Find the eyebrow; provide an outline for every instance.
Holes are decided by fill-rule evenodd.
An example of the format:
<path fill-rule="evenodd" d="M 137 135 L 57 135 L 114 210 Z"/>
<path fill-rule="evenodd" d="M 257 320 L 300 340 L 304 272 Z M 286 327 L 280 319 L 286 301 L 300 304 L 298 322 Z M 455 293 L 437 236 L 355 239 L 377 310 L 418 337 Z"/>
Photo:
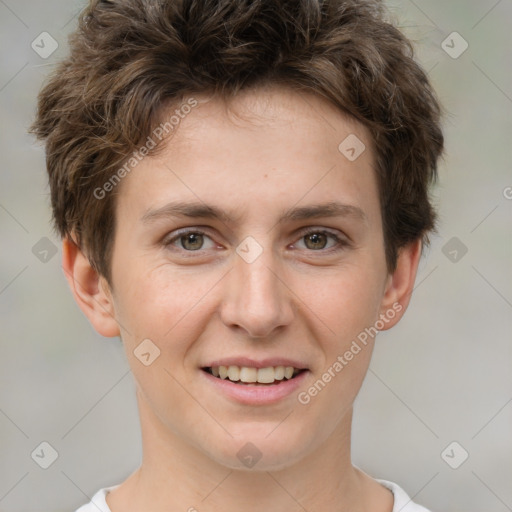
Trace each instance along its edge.
<path fill-rule="evenodd" d="M 150 209 L 145 212 L 141 219 L 144 224 L 148 224 L 161 219 L 180 217 L 212 219 L 218 220 L 226 224 L 232 224 L 241 219 L 240 215 L 236 216 L 213 205 L 209 205 L 201 202 L 187 202 L 177 201 L 166 204 L 162 207 L 155 209 Z M 353 205 L 349 205 L 333 201 L 327 203 L 299 207 L 295 207 L 281 214 L 278 220 L 278 224 L 288 221 L 297 221 L 327 217 L 350 217 L 367 223 L 367 217 L 361 208 Z"/>

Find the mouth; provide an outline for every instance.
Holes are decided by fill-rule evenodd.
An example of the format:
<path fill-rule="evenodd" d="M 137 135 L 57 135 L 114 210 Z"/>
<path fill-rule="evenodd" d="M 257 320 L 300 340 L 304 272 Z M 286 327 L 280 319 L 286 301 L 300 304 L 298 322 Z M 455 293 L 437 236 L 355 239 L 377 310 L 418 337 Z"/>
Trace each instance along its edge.
<path fill-rule="evenodd" d="M 200 369 L 221 380 L 226 380 L 236 384 L 248 386 L 265 386 L 276 385 L 293 379 L 307 370 L 297 368 L 290 366 L 280 366 L 260 368 L 229 365 L 231 366 L 222 366 L 204 367 Z"/>

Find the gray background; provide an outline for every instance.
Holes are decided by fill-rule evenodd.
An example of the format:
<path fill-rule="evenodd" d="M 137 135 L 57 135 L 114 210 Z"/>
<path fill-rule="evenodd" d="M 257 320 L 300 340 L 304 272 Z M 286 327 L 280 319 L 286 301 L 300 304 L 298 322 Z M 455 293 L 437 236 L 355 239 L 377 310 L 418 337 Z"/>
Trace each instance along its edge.
<path fill-rule="evenodd" d="M 392 14 L 417 45 L 419 59 L 428 71 L 446 110 L 445 127 L 447 150 L 435 196 L 440 209 L 441 226 L 421 264 L 416 291 L 404 320 L 392 330 L 380 334 L 370 370 L 355 406 L 353 462 L 374 477 L 396 481 L 416 500 L 435 511 L 512 511 L 512 314 L 512 242 L 511 238 L 512 188 L 511 155 L 512 139 L 512 4 L 511 0 L 397 1 L 389 2 Z M 26 132 L 34 114 L 36 95 L 46 74 L 66 52 L 66 36 L 74 27 L 82 2 L 65 0 L 0 0 L 0 106 L 2 170 L 0 174 L 0 511 L 73 511 L 102 487 L 122 482 L 141 462 L 140 436 L 133 381 L 119 340 L 97 336 L 72 299 L 60 265 L 61 248 L 50 227 L 49 199 L 43 152 Z M 43 441 L 50 443 L 60 456 L 47 470 L 41 468 L 30 455 Z M 45 30 L 60 44 L 49 58 L 41 58 L 30 45 Z M 442 42 L 456 30 L 470 46 L 459 58 L 453 58 L 442 49 Z M 58 249 L 58 254 L 42 253 L 41 238 L 48 237 Z M 461 40 L 448 38 L 453 51 L 461 50 Z M 450 468 L 460 463 L 466 451 L 470 457 L 456 469 Z"/>

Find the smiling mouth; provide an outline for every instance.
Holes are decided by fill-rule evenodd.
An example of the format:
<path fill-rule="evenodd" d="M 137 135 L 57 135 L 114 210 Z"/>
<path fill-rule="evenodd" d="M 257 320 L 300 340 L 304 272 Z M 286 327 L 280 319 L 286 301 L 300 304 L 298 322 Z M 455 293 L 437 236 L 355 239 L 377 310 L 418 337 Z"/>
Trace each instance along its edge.
<path fill-rule="evenodd" d="M 245 385 L 275 385 L 292 379 L 307 370 L 281 366 L 261 368 L 230 366 L 219 366 L 217 367 L 204 367 L 202 370 L 217 378 L 238 384 Z"/>

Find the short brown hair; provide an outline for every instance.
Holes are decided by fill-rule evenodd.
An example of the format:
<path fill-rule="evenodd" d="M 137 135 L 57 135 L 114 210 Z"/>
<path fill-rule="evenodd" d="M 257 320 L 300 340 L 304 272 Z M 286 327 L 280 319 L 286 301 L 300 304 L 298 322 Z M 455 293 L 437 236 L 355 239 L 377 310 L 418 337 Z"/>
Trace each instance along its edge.
<path fill-rule="evenodd" d="M 39 95 L 37 117 L 30 131 L 45 141 L 54 223 L 61 236 L 73 238 L 86 252 L 93 266 L 110 282 L 110 259 L 115 230 L 115 192 L 98 201 L 93 191 L 104 184 L 156 127 L 165 106 L 178 103 L 187 95 L 208 93 L 227 100 L 241 90 L 262 85 L 282 85 L 296 90 L 316 93 L 366 126 L 373 138 L 380 195 L 387 265 L 390 272 L 395 268 L 398 249 L 421 237 L 428 243 L 428 232 L 435 228 L 435 213 L 428 196 L 429 185 L 437 178 L 437 161 L 443 150 L 443 137 L 440 125 L 441 109 L 426 74 L 415 61 L 411 42 L 387 19 L 382 3 L 375 0 L 92 0 L 80 16 L 78 29 L 70 36 L 70 56 L 60 63 Z"/>

